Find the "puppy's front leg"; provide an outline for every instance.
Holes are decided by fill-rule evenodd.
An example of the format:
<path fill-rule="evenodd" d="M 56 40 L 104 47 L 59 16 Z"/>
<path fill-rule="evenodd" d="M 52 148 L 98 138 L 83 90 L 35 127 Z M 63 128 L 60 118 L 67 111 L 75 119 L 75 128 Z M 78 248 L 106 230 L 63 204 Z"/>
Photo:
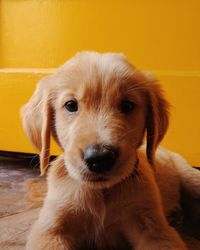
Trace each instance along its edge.
<path fill-rule="evenodd" d="M 64 235 L 57 234 L 52 234 L 52 233 L 48 231 L 44 231 L 40 228 L 37 225 L 32 231 L 29 237 L 28 241 L 26 245 L 26 249 L 29 250 L 71 250 L 72 248 L 72 244 L 73 244 L 70 239 L 71 238 L 64 237 Z"/>
<path fill-rule="evenodd" d="M 133 199 L 131 203 L 131 207 L 127 208 L 124 212 L 126 215 L 124 222 L 124 227 L 127 233 L 129 239 L 132 243 L 136 250 L 185 250 L 187 249 L 184 243 L 179 235 L 174 228 L 169 225 L 165 216 L 159 191 L 156 183 L 151 173 L 147 168 L 145 171 L 141 172 L 140 176 L 139 176 L 133 180 L 132 187 Z"/>
<path fill-rule="evenodd" d="M 135 211 L 131 214 L 133 215 L 128 217 L 129 221 L 126 224 L 126 229 L 128 233 L 128 237 L 136 250 L 186 250 L 187 248 L 178 234 L 175 229 L 169 226 L 165 218 L 164 213 L 160 209 L 156 209 L 156 207 L 152 207 L 152 209 L 145 207 L 137 207 Z"/>
<path fill-rule="evenodd" d="M 28 238 L 26 249 L 29 250 L 68 250 L 75 249 L 74 245 L 76 240 L 76 244 L 80 238 L 77 234 L 82 233 L 78 232 L 81 230 L 81 226 L 80 221 L 83 222 L 83 218 L 79 218 L 79 216 L 72 211 L 68 211 L 60 208 L 56 204 L 46 201 L 44 206 L 41 211 L 39 218 L 34 225 Z"/>
<path fill-rule="evenodd" d="M 161 223 L 159 223 L 155 226 L 153 225 L 152 224 L 151 229 L 145 229 L 141 231 L 140 230 L 140 235 L 138 235 L 138 240 L 135 240 L 135 248 L 133 249 L 140 250 L 185 250 L 187 249 L 181 238 L 179 236 L 177 232 L 171 227 L 167 225 L 161 225 Z M 160 218 L 156 218 L 159 219 L 160 221 Z"/>

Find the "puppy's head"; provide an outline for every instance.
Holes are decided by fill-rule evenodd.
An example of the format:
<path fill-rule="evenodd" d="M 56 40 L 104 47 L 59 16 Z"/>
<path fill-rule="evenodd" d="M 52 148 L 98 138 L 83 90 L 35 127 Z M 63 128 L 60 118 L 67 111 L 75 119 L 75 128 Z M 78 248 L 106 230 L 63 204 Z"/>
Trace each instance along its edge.
<path fill-rule="evenodd" d="M 137 160 L 137 149 L 141 145 L 146 131 L 147 148 L 147 158 L 152 166 L 154 162 L 154 155 L 156 148 L 163 137 L 166 131 L 168 124 L 168 105 L 162 94 L 160 87 L 155 81 L 139 71 L 127 62 L 125 58 L 120 54 L 113 54 L 111 53 L 101 54 L 93 52 L 84 52 L 78 54 L 62 66 L 51 76 L 42 79 L 31 99 L 23 108 L 22 113 L 24 129 L 32 143 L 41 151 L 41 173 L 44 174 L 48 166 L 50 150 L 50 135 L 51 133 L 64 152 L 65 165 L 71 177 L 75 179 L 100 188 L 108 187 L 120 181 L 131 173 Z"/>

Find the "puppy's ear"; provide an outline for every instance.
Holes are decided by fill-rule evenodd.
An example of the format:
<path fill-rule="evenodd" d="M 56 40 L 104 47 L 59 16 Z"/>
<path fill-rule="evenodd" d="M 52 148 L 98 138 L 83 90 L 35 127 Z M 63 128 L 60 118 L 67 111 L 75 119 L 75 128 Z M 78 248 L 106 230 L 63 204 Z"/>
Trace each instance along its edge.
<path fill-rule="evenodd" d="M 163 138 L 167 130 L 169 121 L 169 104 L 164 97 L 163 92 L 159 84 L 154 81 L 153 81 L 149 83 L 149 84 L 147 92 L 147 113 L 146 120 L 147 140 L 147 144 L 146 151 L 148 160 L 151 165 L 155 164 L 154 163 L 155 151 L 157 147 Z"/>
<path fill-rule="evenodd" d="M 49 164 L 50 152 L 50 142 L 51 122 L 52 110 L 50 104 L 50 90 L 48 82 L 48 76 L 39 82 L 35 91 L 33 95 L 27 104 L 23 106 L 21 112 L 23 127 L 26 134 L 31 142 L 40 152 L 40 165 L 41 175 L 44 175 L 47 169 Z"/>

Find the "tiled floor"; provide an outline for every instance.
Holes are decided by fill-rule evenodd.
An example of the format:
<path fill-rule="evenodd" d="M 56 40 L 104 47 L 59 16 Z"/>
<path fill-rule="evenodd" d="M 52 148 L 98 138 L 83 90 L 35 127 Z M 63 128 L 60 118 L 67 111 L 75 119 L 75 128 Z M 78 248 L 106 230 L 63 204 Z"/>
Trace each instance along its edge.
<path fill-rule="evenodd" d="M 26 238 L 30 227 L 33 223 L 33 222 L 37 217 L 39 209 L 33 209 L 28 206 L 27 201 L 24 197 L 25 192 L 23 184 L 25 180 L 38 176 L 39 176 L 39 172 L 37 168 L 33 168 L 34 163 L 30 168 L 30 159 L 27 160 L 23 159 L 14 159 L 7 157 L 0 157 L 0 250 L 23 250 L 25 245 Z M 193 237 L 188 237 L 184 236 L 186 242 L 187 242 L 189 250 L 200 250 L 200 242 Z"/>

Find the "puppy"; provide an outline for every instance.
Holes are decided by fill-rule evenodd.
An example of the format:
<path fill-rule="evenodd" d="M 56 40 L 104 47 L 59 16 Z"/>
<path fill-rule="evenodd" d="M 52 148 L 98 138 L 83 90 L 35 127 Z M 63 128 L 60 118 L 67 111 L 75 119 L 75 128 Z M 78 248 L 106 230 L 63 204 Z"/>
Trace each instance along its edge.
<path fill-rule="evenodd" d="M 48 171 L 48 191 L 38 219 L 32 229 L 28 239 L 27 250 L 68 250 L 79 249 L 85 245 L 94 249 L 124 249 L 128 245 L 133 249 L 142 250 L 187 249 L 184 243 L 176 231 L 168 223 L 166 218 L 172 212 L 179 207 L 179 198 L 180 188 L 185 189 L 195 197 L 200 197 L 200 173 L 194 169 L 181 157 L 174 153 L 160 149 L 156 150 L 168 127 L 168 111 L 169 105 L 164 97 L 160 86 L 153 78 L 141 72 L 127 62 L 126 58 L 122 54 L 107 53 L 83 52 L 78 54 L 63 65 L 52 75 L 44 78 L 40 81 L 35 92 L 30 100 L 22 109 L 23 127 L 30 140 L 40 152 L 40 161 L 41 175 L 46 174 L 49 164 L 51 134 L 61 148 L 63 152 L 51 165 Z M 147 146 L 141 146 L 145 139 Z"/>

